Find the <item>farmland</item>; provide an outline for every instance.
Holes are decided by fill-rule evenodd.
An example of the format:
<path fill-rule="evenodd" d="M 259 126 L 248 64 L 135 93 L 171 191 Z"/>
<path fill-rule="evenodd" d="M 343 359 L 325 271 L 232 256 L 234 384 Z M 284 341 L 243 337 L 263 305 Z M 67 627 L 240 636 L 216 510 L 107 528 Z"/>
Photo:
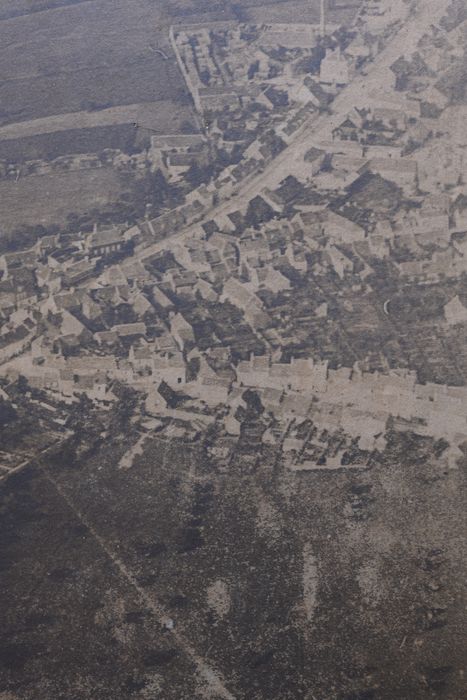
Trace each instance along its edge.
<path fill-rule="evenodd" d="M 184 85 L 168 46 L 166 26 L 154 4 L 144 0 L 138 0 L 132 4 L 105 1 L 86 2 L 50 11 L 21 16 L 0 22 L 0 63 L 2 67 L 0 78 L 0 116 L 4 123 L 102 107 L 172 99 L 176 103 L 184 94 Z M 23 51 L 22 39 L 28 35 L 28 52 Z M 163 49 L 167 56 L 167 61 L 156 49 Z"/>
<path fill-rule="evenodd" d="M 8 232 L 22 224 L 33 226 L 39 224 L 46 226 L 54 223 L 63 225 L 69 212 L 83 213 L 93 208 L 99 208 L 116 200 L 125 187 L 121 176 L 116 172 L 107 168 L 56 173 L 48 175 L 28 177 L 18 181 L 0 181 L 0 212 L 2 232 Z"/>
<path fill-rule="evenodd" d="M 115 468 L 128 446 L 119 438 L 99 447 L 91 459 L 75 462 L 67 453 L 45 466 L 46 481 L 37 471 L 27 473 L 4 494 L 5 562 L 9 617 L 17 626 L 25 600 L 39 618 L 28 619 L 12 639 L 2 673 L 6 687 L 21 690 L 21 697 L 46 700 L 54 682 L 71 694 L 79 688 L 80 698 L 130 697 L 130 680 L 149 690 L 156 671 L 159 683 L 170 681 L 160 698 L 192 698 L 180 684 L 180 673 L 191 679 L 189 664 L 171 635 L 157 635 L 158 623 L 135 596 L 135 586 L 111 566 L 110 556 L 117 556 L 150 601 L 157 601 L 173 620 L 178 634 L 192 642 L 212 667 L 220 671 L 238 698 L 302 698 L 306 689 L 314 686 L 319 698 L 333 685 L 342 688 L 341 698 L 424 698 L 426 689 L 416 651 L 399 649 L 409 628 L 423 640 L 426 674 L 435 674 L 437 668 L 462 661 L 450 653 L 449 634 L 456 633 L 459 604 L 451 601 L 445 624 L 434 631 L 425 613 L 433 604 L 433 588 L 442 578 L 459 574 L 460 552 L 453 501 L 459 509 L 462 475 L 448 477 L 438 468 L 431 441 L 392 435 L 384 463 L 358 475 L 304 474 L 298 483 L 282 472 L 280 488 L 271 477 L 270 454 L 262 454 L 262 466 L 255 475 L 245 475 L 240 464 L 232 463 L 226 478 L 224 465 L 208 460 L 197 445 L 180 450 L 177 445 L 150 440 L 129 471 Z M 321 586 L 306 612 L 301 604 L 303 543 L 320 554 Z M 151 659 L 155 649 L 178 651 L 162 670 L 135 659 Z M 43 588 L 28 587 L 26 574 L 33 566 Z M 451 678 L 448 697 L 459 697 L 460 680 Z M 99 670 L 85 648 L 92 642 L 100 661 Z M 41 662 L 41 683 L 34 680 L 33 667 Z M 79 665 L 67 652 L 75 647 Z M 329 626 L 341 630 L 329 639 Z M 418 501 L 412 498 L 415 487 L 422 493 Z M 377 686 L 379 695 L 365 694 Z M 442 592 L 445 608 L 450 594 Z M 21 551 L 21 563 L 11 567 Z M 114 639 L 110 656 L 108 635 Z M 456 599 L 463 585 L 460 577 Z M 67 640 L 59 649 L 57 639 Z M 397 663 L 400 673 L 391 673 Z"/>

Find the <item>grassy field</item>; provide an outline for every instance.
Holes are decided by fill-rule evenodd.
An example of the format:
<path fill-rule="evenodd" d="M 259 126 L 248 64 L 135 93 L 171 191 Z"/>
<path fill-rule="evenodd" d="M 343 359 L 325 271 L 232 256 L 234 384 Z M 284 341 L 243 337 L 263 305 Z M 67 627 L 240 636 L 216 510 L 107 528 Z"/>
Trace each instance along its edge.
<path fill-rule="evenodd" d="M 28 700 L 48 700 L 52 697 L 100 700 L 142 698 L 201 700 L 192 688 L 180 686 L 180 674 L 188 669 L 177 664 L 156 669 L 164 685 L 159 694 L 118 692 L 115 685 L 128 675 L 146 682 L 148 645 L 139 627 L 132 636 L 124 624 L 127 611 L 140 611 L 123 576 L 111 576 L 103 551 L 96 557 L 96 533 L 109 554 L 115 553 L 151 600 L 159 601 L 175 624 L 175 630 L 187 638 L 207 662 L 221 671 L 235 698 L 253 700 L 295 700 L 299 698 L 329 698 L 328 688 L 338 700 L 451 699 L 462 697 L 462 596 L 465 589 L 461 557 L 462 470 L 442 471 L 431 440 L 391 432 L 385 453 L 370 471 L 308 474 L 272 473 L 273 454 L 264 449 L 260 467 L 253 473 L 246 472 L 239 459 L 227 465 L 210 461 L 199 448 L 151 439 L 128 471 L 115 466 L 137 436 L 109 438 L 87 458 L 73 463 L 73 455 L 63 454 L 47 466 L 47 472 L 88 526 L 80 529 L 83 540 L 73 541 L 70 525 L 73 514 L 54 489 L 32 474 L 19 490 L 4 493 L 5 585 L 0 588 L 11 625 L 2 625 L 0 639 L 8 647 L 12 630 L 24 660 L 23 672 L 12 667 L 10 652 L 1 682 Z M 306 551 L 315 553 L 318 582 L 310 620 L 303 606 L 303 566 Z M 106 629 L 89 623 L 89 601 L 98 608 L 108 599 L 119 602 L 117 608 L 104 606 Z M 69 647 L 75 647 L 90 685 L 77 694 L 76 665 L 67 660 Z M 54 617 L 37 631 L 18 622 L 35 611 Z M 105 645 L 117 626 L 120 630 L 113 669 Z M 31 569 L 43 583 L 28 592 L 25 582 Z M 96 644 L 103 669 L 92 663 L 86 648 Z M 224 605 L 217 606 L 209 594 L 220 586 L 224 591 Z M 49 680 L 57 673 L 57 695 L 38 685 Z M 89 593 L 78 607 L 82 584 Z M 39 643 L 52 651 L 42 657 Z M 175 692 L 166 694 L 171 682 Z"/>
<path fill-rule="evenodd" d="M 62 155 L 84 153 L 98 153 L 106 148 L 115 148 L 127 152 L 134 146 L 137 136 L 137 131 L 131 123 L 105 126 L 88 129 L 73 129 L 8 140 L 0 140 L 0 158 L 12 163 L 21 163 L 25 161 L 37 159 L 52 160 Z"/>
<path fill-rule="evenodd" d="M 179 133 L 183 120 L 190 120 L 191 114 L 189 107 L 178 105 L 175 111 L 171 101 L 162 101 L 125 105 L 121 105 L 106 109 L 93 111 L 83 111 L 60 114 L 17 123 L 0 126 L 0 141 L 17 139 L 49 134 L 63 131 L 88 129 L 134 123 L 158 133 Z"/>
<path fill-rule="evenodd" d="M 0 646 L 0 698 L 27 700 L 107 700 L 158 697 L 165 700 L 202 699 L 195 689 L 196 667 L 172 637 L 163 631 L 160 623 L 137 588 L 125 578 L 102 546 L 90 533 L 79 517 L 36 467 L 9 479 L 0 489 L 0 521 L 2 526 L 0 592 L 2 598 Z"/>
<path fill-rule="evenodd" d="M 0 22 L 0 106 L 3 123 L 28 119 L 98 107 L 168 100 L 179 102 L 185 93 L 184 84 L 168 45 L 167 22 L 158 4 L 145 0 L 135 0 L 131 3 L 110 0 L 84 2 L 57 9 L 20 16 Z M 169 57 L 167 61 L 155 49 L 162 48 Z M 29 48 L 25 52 L 25 36 Z"/>
<path fill-rule="evenodd" d="M 121 192 L 128 188 L 128 182 L 125 183 L 118 173 L 109 168 L 96 169 L 39 176 L 31 176 L 18 181 L 0 181 L 0 216 L 2 232 L 8 232 L 23 224 L 32 225 L 41 224 L 45 226 L 54 223 L 63 224 L 69 212 L 84 213 L 93 208 L 102 207 L 116 200 Z"/>
<path fill-rule="evenodd" d="M 0 9 L 0 20 L 8 19 L 29 14 L 71 5 L 89 1 L 87 0 L 4 0 Z"/>
<path fill-rule="evenodd" d="M 320 15 L 320 0 L 242 0 L 235 2 L 235 0 L 220 0 L 208 4 L 205 0 L 171 0 L 169 10 L 174 22 L 202 22 L 238 19 L 245 22 L 269 23 L 273 22 L 288 23 L 318 22 Z M 350 1 L 347 6 L 338 9 L 334 8 L 332 0 L 328 0 L 328 22 L 347 24 L 355 14 L 355 9 Z"/>

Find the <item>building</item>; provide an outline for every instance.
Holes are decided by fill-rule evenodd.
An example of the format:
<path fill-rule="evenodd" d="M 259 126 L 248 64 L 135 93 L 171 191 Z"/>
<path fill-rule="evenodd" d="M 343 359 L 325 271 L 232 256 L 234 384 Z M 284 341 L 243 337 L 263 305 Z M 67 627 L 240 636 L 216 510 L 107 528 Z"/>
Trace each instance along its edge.
<path fill-rule="evenodd" d="M 461 301 L 458 295 L 457 295 L 452 299 L 445 305 L 443 310 L 446 321 L 449 325 L 454 325 L 458 324 L 467 323 L 467 309 Z"/>
<path fill-rule="evenodd" d="M 319 79 L 321 84 L 336 87 L 343 87 L 349 83 L 349 68 L 346 60 L 339 48 L 332 50 L 328 49 L 325 56 L 322 61 L 320 67 L 320 74 Z"/>
<path fill-rule="evenodd" d="M 96 228 L 86 241 L 86 248 L 90 256 L 98 256 L 107 255 L 121 251 L 125 243 L 125 239 L 122 230 L 116 227 L 99 231 Z"/>

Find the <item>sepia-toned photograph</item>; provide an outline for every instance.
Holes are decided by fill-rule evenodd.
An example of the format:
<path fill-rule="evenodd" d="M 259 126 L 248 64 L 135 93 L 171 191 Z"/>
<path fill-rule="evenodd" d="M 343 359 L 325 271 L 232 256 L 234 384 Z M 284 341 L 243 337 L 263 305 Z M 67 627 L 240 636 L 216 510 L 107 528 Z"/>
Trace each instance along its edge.
<path fill-rule="evenodd" d="M 466 700 L 467 680 L 467 0 L 0 0 L 0 700 Z"/>

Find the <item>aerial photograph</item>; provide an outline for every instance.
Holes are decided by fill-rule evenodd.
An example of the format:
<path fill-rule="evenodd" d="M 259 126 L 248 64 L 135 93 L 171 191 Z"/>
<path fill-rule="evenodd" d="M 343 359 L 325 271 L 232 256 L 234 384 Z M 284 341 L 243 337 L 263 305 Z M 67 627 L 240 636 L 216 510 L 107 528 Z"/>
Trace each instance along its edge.
<path fill-rule="evenodd" d="M 0 700 L 466 700 L 467 684 L 467 0 L 0 0 Z"/>

